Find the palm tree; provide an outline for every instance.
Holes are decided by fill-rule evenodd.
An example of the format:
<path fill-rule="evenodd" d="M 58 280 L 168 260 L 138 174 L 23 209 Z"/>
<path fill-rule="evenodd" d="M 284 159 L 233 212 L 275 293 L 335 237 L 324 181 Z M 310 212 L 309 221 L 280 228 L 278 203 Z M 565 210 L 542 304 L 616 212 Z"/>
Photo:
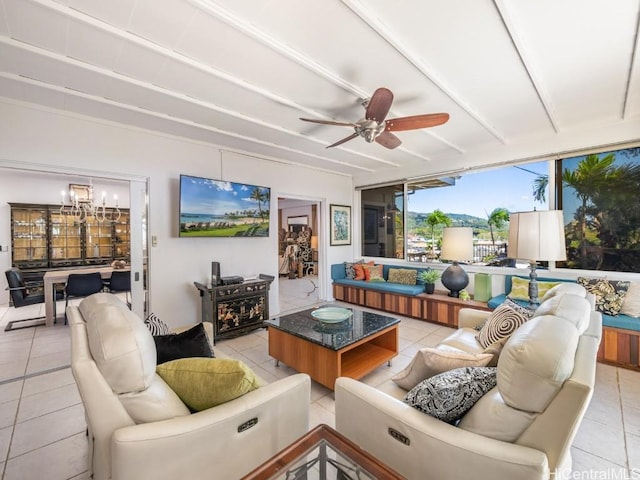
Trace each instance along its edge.
<path fill-rule="evenodd" d="M 494 228 L 498 230 L 503 227 L 505 223 L 509 222 L 509 213 L 507 209 L 500 207 L 496 207 L 488 216 L 488 221 L 487 221 L 490 231 L 491 239 L 493 248 L 496 253 L 495 245 Z"/>
<path fill-rule="evenodd" d="M 562 176 L 563 184 L 567 187 L 573 188 L 576 196 L 581 202 L 581 208 L 578 209 L 579 213 L 579 227 L 578 231 L 579 235 L 580 253 L 581 258 L 580 262 L 582 267 L 586 267 L 587 255 L 586 233 L 587 225 L 587 213 L 589 200 L 591 200 L 597 195 L 599 191 L 609 180 L 613 173 L 612 166 L 615 159 L 614 154 L 610 154 L 601 159 L 597 154 L 590 154 L 580 161 L 574 170 L 564 169 Z"/>
<path fill-rule="evenodd" d="M 452 222 L 450 218 L 440 210 L 436 209 L 427 216 L 425 223 L 430 227 L 431 233 L 431 239 L 432 251 L 435 258 L 435 226 L 440 225 L 451 226 Z"/>
<path fill-rule="evenodd" d="M 548 186 L 549 180 L 548 175 L 540 175 L 534 180 L 533 185 L 533 194 L 534 200 L 540 203 L 546 202 L 546 190 Z"/>
<path fill-rule="evenodd" d="M 262 203 L 267 201 L 266 195 L 261 188 L 256 187 L 251 191 L 250 198 L 257 202 L 258 206 L 259 215 L 262 221 L 264 221 L 262 208 Z"/>

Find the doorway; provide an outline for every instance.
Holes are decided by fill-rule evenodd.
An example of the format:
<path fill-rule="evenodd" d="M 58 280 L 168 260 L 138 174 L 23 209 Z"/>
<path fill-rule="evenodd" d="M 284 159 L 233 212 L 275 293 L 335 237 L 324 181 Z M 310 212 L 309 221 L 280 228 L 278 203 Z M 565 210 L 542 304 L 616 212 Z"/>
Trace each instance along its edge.
<path fill-rule="evenodd" d="M 321 201 L 314 199 L 310 199 L 286 197 L 278 197 L 278 263 L 279 303 L 280 315 L 310 308 L 318 303 L 320 299 L 320 258 L 321 254 L 320 241 L 320 211 Z"/>
<path fill-rule="evenodd" d="M 148 265 L 146 240 L 147 236 L 147 178 L 74 169 L 59 167 L 0 161 L 3 183 L 1 199 L 4 206 L 0 208 L 0 218 L 6 226 L 10 224 L 10 207 L 8 201 L 29 204 L 62 205 L 61 191 L 66 191 L 70 184 L 86 184 L 98 188 L 99 196 L 103 188 L 109 192 L 109 202 L 113 193 L 117 192 L 118 206 L 129 210 L 129 261 L 132 273 L 131 298 L 132 310 L 143 318 L 148 300 Z M 0 258 L 0 266 L 3 271 L 12 266 L 12 255 L 4 250 Z M 12 242 L 8 228 L 0 240 L 0 245 L 6 245 L 10 248 Z M 4 290 L 6 282 L 3 277 L 0 281 L 0 289 Z M 8 303 L 8 295 L 5 295 L 0 303 Z"/>

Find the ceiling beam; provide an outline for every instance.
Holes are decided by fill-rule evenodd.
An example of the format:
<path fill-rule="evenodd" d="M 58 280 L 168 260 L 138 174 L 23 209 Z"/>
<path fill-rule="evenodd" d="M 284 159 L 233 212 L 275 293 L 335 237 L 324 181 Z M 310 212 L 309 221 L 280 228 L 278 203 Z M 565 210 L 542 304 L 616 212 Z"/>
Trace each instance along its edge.
<path fill-rule="evenodd" d="M 532 57 L 528 55 L 526 46 L 524 40 L 518 36 L 516 22 L 510 14 L 505 0 L 494 0 L 494 4 L 498 13 L 501 18 L 506 31 L 510 38 L 516 52 L 532 85 L 550 123 L 555 133 L 559 132 L 559 128 L 552 102 L 544 87 L 541 77 L 537 74 Z"/>
<path fill-rule="evenodd" d="M 482 115 L 457 93 L 436 73 L 436 69 L 413 53 L 409 48 L 400 41 L 397 35 L 375 18 L 368 13 L 369 8 L 359 0 L 340 0 L 359 17 L 379 36 L 391 46 L 449 98 L 476 121 L 502 144 L 507 144 L 504 136 L 486 119 Z M 425 132 L 430 134 L 436 136 L 431 132 L 425 129 Z"/>
<path fill-rule="evenodd" d="M 304 112 L 312 116 L 322 116 L 317 111 L 310 109 L 268 90 L 246 82 L 226 73 L 136 35 L 127 32 L 71 8 L 50 0 L 31 0 L 32 2 L 78 21 L 116 36 L 126 41 L 130 42 L 188 66 L 252 92 L 263 96 L 273 101 Z M 94 66 L 67 56 L 55 54 L 43 49 L 31 46 L 19 41 L 0 37 L 0 40 L 20 48 L 36 49 L 39 54 L 55 57 L 59 61 L 73 64 L 82 68 L 98 71 L 103 75 L 123 81 L 189 102 L 269 128 L 276 130 L 325 146 L 325 141 L 268 123 L 246 115 L 206 102 L 146 82 L 142 82 L 110 70 Z M 362 153 L 355 150 L 341 147 L 345 152 L 380 163 L 398 168 L 396 163 L 377 156 Z M 422 160 L 430 161 L 431 159 L 415 152 L 404 150 L 409 154 Z M 323 158 L 335 163 L 350 164 L 320 156 L 315 157 L 319 159 Z M 358 166 L 357 168 L 367 170 L 367 168 Z"/>
<path fill-rule="evenodd" d="M 307 56 L 299 52 L 277 39 L 263 31 L 211 0 L 189 0 L 193 5 L 198 7 L 205 13 L 214 17 L 258 42 L 328 81 L 361 99 L 365 99 L 371 97 L 371 92 L 367 92 L 352 83 L 345 80 L 339 75 Z M 428 130 L 421 130 L 433 138 L 460 153 L 465 153 L 461 147 Z M 408 150 L 404 146 L 397 149 L 403 151 L 424 160 L 430 161 L 432 159 Z M 326 120 L 335 120 L 335 119 L 317 112 L 311 116 Z"/>
<path fill-rule="evenodd" d="M 633 46 L 631 54 L 630 63 L 627 80 L 622 110 L 622 118 L 623 120 L 627 119 L 627 115 L 629 110 L 631 99 L 630 91 L 633 84 L 638 85 L 637 81 L 634 83 L 632 82 L 633 78 L 640 76 L 640 67 L 639 65 L 640 61 L 636 61 L 640 55 L 640 50 L 639 46 L 640 42 L 640 10 L 636 17 L 635 33 L 634 38 Z"/>

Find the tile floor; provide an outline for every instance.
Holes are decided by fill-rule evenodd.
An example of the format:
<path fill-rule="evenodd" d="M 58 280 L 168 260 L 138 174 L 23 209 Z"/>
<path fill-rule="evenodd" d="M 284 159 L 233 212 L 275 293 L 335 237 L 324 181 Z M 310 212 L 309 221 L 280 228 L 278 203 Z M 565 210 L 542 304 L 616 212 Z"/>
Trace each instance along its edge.
<path fill-rule="evenodd" d="M 42 306 L 36 306 L 34 312 L 27 307 L 16 310 L 5 305 L 0 307 L 0 477 L 7 480 L 66 479 L 87 479 L 86 457 L 87 452 L 83 409 L 69 367 L 69 330 L 60 322 L 52 328 L 41 327 L 5 332 L 4 327 L 9 320 L 34 316 Z M 632 479 L 640 476 L 640 373 L 598 364 L 597 385 L 592 402 L 573 445 L 574 474 L 565 478 Z M 400 353 L 390 367 L 382 366 L 362 380 L 396 396 L 399 388 L 389 379 L 393 374 L 407 365 L 416 351 L 423 346 L 435 346 L 451 329 L 411 319 L 402 319 L 400 330 Z M 267 382 L 291 374 L 292 370 L 283 365 L 276 367 L 267 353 L 267 331 L 259 330 L 249 335 L 219 342 L 215 347 L 247 363 Z M 281 300 L 283 313 L 316 302 L 309 277 L 288 281 Z M 334 402 L 332 392 L 314 382 L 312 387 L 311 410 L 311 426 L 324 423 L 334 426 Z"/>

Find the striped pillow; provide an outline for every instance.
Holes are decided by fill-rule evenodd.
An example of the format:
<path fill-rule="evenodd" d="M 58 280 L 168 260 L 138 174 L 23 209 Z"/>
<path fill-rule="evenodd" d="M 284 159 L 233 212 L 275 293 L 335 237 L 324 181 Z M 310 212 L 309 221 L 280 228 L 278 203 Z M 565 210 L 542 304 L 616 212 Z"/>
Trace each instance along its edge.
<path fill-rule="evenodd" d="M 153 336 L 166 335 L 172 334 L 168 326 L 155 314 L 151 313 L 144 321 L 145 324 L 150 331 Z"/>
<path fill-rule="evenodd" d="M 526 322 L 529 318 L 511 307 L 507 305 L 499 305 L 491 314 L 482 328 L 476 336 L 476 340 L 480 343 L 482 347 L 486 349 L 492 344 L 505 337 L 509 337 L 516 329 Z"/>

